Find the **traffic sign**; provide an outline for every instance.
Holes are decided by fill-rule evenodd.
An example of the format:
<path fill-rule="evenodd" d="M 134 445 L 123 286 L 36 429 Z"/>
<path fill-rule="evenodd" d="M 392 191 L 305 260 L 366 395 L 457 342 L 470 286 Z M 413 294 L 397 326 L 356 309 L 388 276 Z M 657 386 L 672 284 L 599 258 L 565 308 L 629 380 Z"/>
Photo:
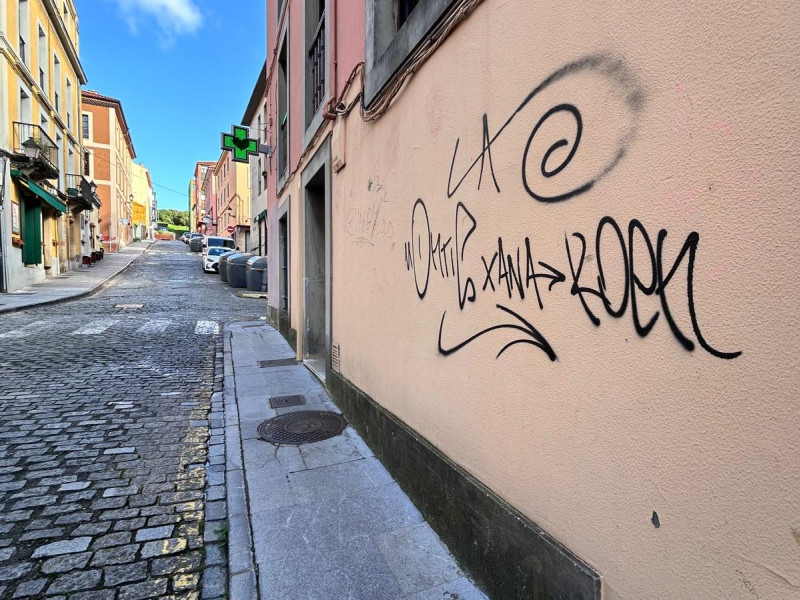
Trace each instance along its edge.
<path fill-rule="evenodd" d="M 227 228 L 227 232 L 229 233 L 233 233 L 235 231 L 235 227 L 231 225 L 230 224 Z"/>

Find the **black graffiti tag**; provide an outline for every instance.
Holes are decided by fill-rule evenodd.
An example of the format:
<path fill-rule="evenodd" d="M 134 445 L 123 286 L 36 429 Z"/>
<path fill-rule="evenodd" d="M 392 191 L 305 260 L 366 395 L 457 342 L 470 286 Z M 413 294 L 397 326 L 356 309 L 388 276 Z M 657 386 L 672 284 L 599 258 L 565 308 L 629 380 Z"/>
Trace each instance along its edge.
<path fill-rule="evenodd" d="M 550 180 L 560 174 L 570 165 L 580 146 L 583 130 L 583 119 L 578 108 L 573 103 L 560 103 L 547 110 L 533 128 L 522 153 L 521 170 L 523 188 L 533 198 L 541 202 L 550 203 L 561 202 L 586 192 L 613 169 L 625 155 L 628 145 L 635 135 L 638 114 L 643 104 L 644 94 L 635 78 L 622 61 L 606 54 L 597 54 L 584 57 L 560 68 L 547 77 L 529 93 L 493 136 L 489 131 L 488 115 L 484 114 L 482 118 L 482 151 L 466 168 L 462 176 L 453 185 L 453 176 L 459 151 L 460 138 L 456 139 L 447 184 L 447 197 L 452 198 L 475 167 L 479 167 L 478 186 L 479 190 L 487 162 L 496 192 L 501 192 L 494 169 L 492 147 L 517 116 L 535 99 L 554 85 L 569 78 L 589 73 L 604 77 L 617 92 L 631 116 L 627 132 L 614 142 L 617 146 L 610 149 L 610 153 L 606 159 L 595 167 L 594 173 L 587 175 L 583 182 L 564 182 L 565 187 L 556 193 L 537 191 L 535 183 L 531 181 L 529 163 L 534 157 L 531 152 L 532 145 L 545 123 L 555 116 L 566 116 L 572 119 L 575 125 L 574 135 L 570 139 L 559 138 L 547 147 L 542 156 L 538 171 L 543 180 Z M 555 164 L 550 164 L 557 151 L 567 146 L 570 150 Z"/>

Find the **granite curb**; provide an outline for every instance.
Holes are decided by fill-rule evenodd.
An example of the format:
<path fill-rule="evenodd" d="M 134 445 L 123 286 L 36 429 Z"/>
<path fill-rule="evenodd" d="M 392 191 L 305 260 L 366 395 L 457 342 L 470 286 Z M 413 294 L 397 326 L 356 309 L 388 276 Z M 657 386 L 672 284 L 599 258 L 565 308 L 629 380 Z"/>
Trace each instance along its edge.
<path fill-rule="evenodd" d="M 137 260 L 143 255 L 149 251 L 152 246 L 157 240 L 153 240 L 139 253 L 119 269 L 101 280 L 95 283 L 88 289 L 68 294 L 62 297 L 42 300 L 38 300 L 32 298 L 24 304 L 13 306 L 0 307 L 0 314 L 18 312 L 32 308 L 50 305 L 76 300 L 87 296 L 95 292 L 126 271 Z"/>
<path fill-rule="evenodd" d="M 224 343 L 223 350 L 224 380 L 225 444 L 225 457 L 227 489 L 228 543 L 228 576 L 229 598 L 236 600 L 258 600 L 258 589 L 252 536 L 245 478 L 238 408 L 236 394 L 232 353 L 232 333 L 226 325 L 223 336 Z"/>

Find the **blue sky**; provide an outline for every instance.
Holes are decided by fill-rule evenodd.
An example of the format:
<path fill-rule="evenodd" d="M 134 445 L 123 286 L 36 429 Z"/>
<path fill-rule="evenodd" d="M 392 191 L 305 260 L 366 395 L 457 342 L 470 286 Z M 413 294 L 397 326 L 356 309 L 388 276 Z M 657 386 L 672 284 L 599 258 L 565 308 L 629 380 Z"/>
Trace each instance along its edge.
<path fill-rule="evenodd" d="M 136 162 L 143 164 L 150 170 L 160 208 L 187 209 L 188 184 L 196 161 L 218 159 L 220 152 L 220 132 L 240 123 L 265 57 L 265 0 L 75 0 L 80 26 L 80 58 L 89 81 L 85 88 L 121 100 L 137 155 Z"/>

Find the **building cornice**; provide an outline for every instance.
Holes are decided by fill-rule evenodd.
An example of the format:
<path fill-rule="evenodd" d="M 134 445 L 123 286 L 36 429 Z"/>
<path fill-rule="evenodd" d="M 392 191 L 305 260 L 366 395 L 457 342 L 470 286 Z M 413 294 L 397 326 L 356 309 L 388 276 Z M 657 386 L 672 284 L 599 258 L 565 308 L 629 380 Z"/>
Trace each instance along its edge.
<path fill-rule="evenodd" d="M 136 159 L 136 154 L 133 145 L 129 129 L 120 100 L 110 97 L 102 95 L 94 91 L 88 90 L 82 90 L 81 95 L 82 103 L 107 108 L 113 108 L 123 129 L 125 140 L 131 155 L 131 160 Z"/>
<path fill-rule="evenodd" d="M 78 53 L 68 33 L 56 6 L 54 0 L 41 0 L 44 5 L 53 26 L 57 33 L 65 52 L 66 53 L 79 80 L 81 85 L 85 85 L 88 80 L 79 58 Z"/>

